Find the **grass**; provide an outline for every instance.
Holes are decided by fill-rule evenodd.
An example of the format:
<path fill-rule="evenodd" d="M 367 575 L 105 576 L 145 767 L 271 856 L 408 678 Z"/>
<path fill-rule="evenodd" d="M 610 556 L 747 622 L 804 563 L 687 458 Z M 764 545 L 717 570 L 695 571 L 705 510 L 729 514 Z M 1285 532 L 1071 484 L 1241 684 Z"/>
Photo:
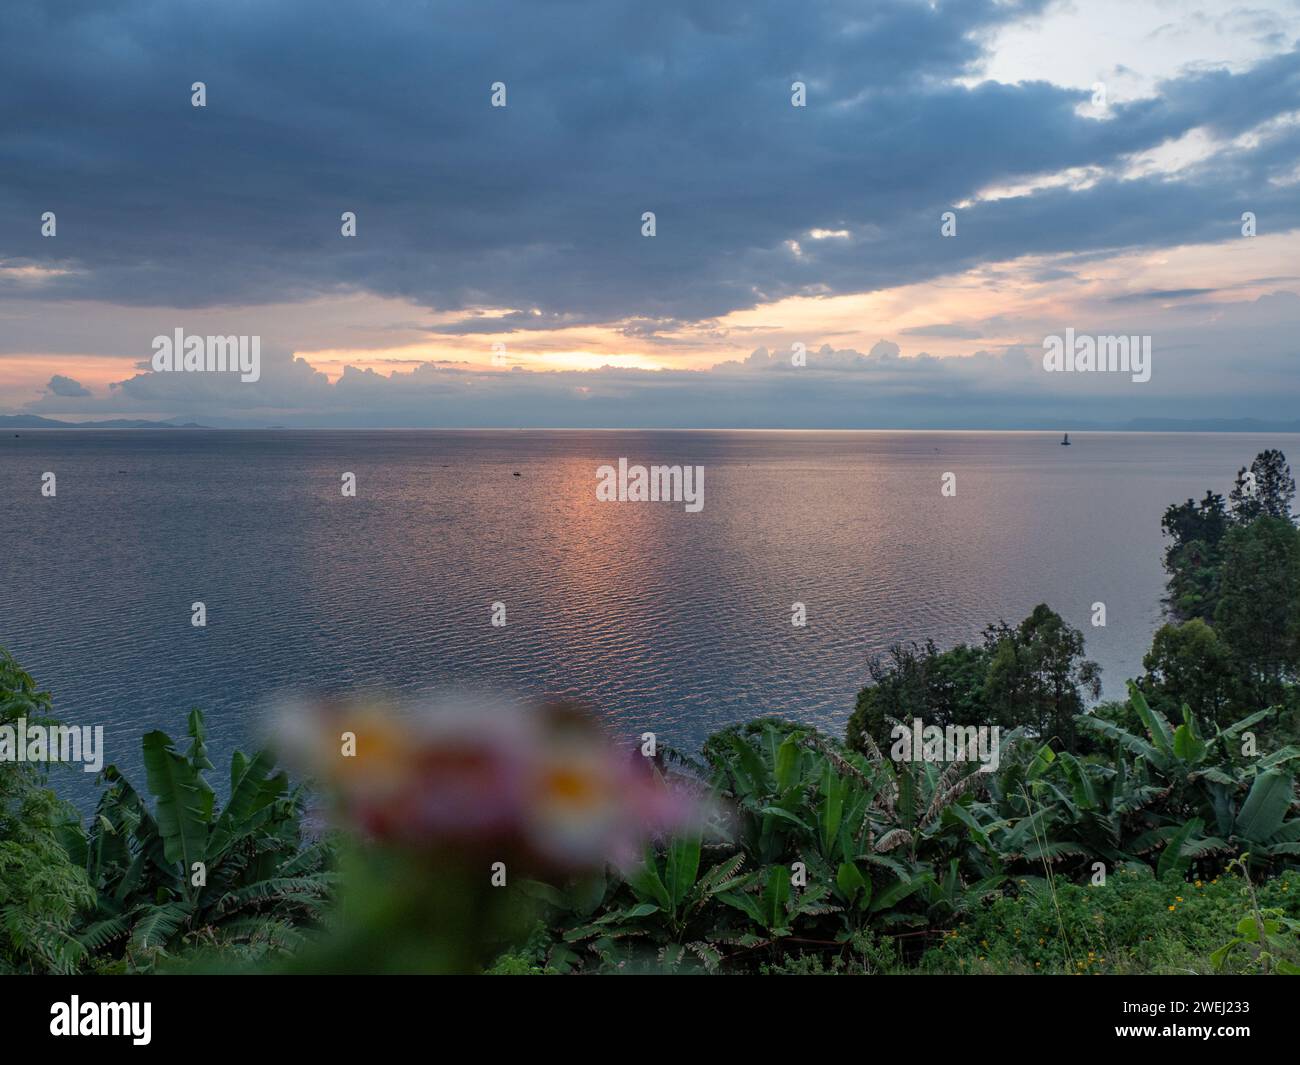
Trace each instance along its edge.
<path fill-rule="evenodd" d="M 1140 974 L 1207 974 L 1214 971 L 1209 955 L 1233 937 L 1239 921 L 1252 911 L 1247 883 L 1237 874 L 1186 882 L 1157 881 L 1150 873 L 1122 870 L 1111 875 L 1103 887 L 1056 883 L 1055 905 L 1043 881 L 1019 881 L 1016 895 L 1004 896 L 943 933 L 940 941 L 924 953 L 918 967 L 925 972 L 963 973 Z M 1300 917 L 1300 877 L 1285 873 L 1258 886 L 1259 905 L 1292 918 Z M 1259 966 L 1254 951 L 1242 951 L 1231 961 L 1230 972 L 1252 972 Z M 1300 955 L 1300 938 L 1293 935 L 1280 948 L 1291 956 Z"/>
<path fill-rule="evenodd" d="M 1236 873 L 1185 882 L 1157 880 L 1148 870 L 1115 871 L 1100 887 L 1055 881 L 1054 892 L 1044 879 L 1021 879 L 1010 891 L 946 927 L 902 936 L 862 934 L 837 957 L 818 952 L 801 953 L 797 943 L 785 942 L 783 955 L 760 966 L 759 972 L 770 975 L 896 975 L 913 974 L 1158 975 L 1214 973 L 1211 954 L 1233 938 L 1238 923 L 1253 911 L 1247 883 Z M 1300 874 L 1286 873 L 1256 886 L 1259 908 L 1300 920 Z M 539 927 L 531 942 L 501 956 L 488 972 L 503 975 L 545 974 L 545 929 Z M 1260 972 L 1257 950 L 1235 950 L 1224 972 L 1245 973 Z M 1300 962 L 1300 936 L 1294 935 L 1273 946 L 1277 954 Z"/>

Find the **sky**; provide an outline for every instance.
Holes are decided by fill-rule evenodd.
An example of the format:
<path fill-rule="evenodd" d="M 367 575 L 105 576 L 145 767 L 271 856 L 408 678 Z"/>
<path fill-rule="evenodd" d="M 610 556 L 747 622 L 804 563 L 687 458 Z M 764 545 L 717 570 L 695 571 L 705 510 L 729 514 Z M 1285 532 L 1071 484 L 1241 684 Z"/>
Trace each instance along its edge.
<path fill-rule="evenodd" d="M 1065 428 L 1152 419 L 1300 419 L 1300 0 L 1255 3 L 854 0 L 796 3 L 759 0 L 476 0 L 464 3 L 286 0 L 8 0 L 0 33 L 0 412 L 78 421 L 158 417 L 221 426 L 434 427 Z M 154 371 L 152 338 L 175 333 L 260 337 L 261 377 Z M 1044 370 L 1044 338 L 1066 333 L 1150 337 L 1151 377 Z M 344 211 L 356 215 L 356 236 L 342 235 Z"/>

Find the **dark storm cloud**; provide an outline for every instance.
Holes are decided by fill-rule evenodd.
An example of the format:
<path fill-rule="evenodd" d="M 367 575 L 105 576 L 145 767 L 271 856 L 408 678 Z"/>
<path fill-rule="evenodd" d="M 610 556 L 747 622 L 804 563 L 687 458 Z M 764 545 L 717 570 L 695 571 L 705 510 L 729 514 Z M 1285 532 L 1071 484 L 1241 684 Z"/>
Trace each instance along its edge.
<path fill-rule="evenodd" d="M 939 238 L 939 214 L 987 185 L 1073 167 L 1105 167 L 1204 123 L 1227 137 L 1296 106 L 1300 53 L 1292 50 L 1238 74 L 1207 72 L 1165 84 L 1159 98 L 1117 107 L 1104 123 L 1074 114 L 1087 95 L 1044 84 L 955 86 L 981 55 L 977 35 L 1042 6 L 1011 3 L 828 2 L 492 2 L 405 5 L 365 3 L 20 3 L 7 4 L 0 76 L 0 257 L 14 263 L 77 268 L 40 286 L 40 295 L 183 307 L 276 301 L 357 289 L 410 298 L 431 309 L 518 308 L 511 319 L 458 322 L 466 330 L 546 328 L 620 319 L 695 321 L 791 294 L 853 292 L 915 281 L 1019 254 L 1152 245 L 1234 237 L 1241 210 L 1256 211 L 1263 232 L 1300 225 L 1295 190 L 1270 183 L 1300 159 L 1294 131 L 1212 159 L 1187 176 L 1121 181 L 981 204 L 961 212 L 957 239 Z M 790 81 L 808 82 L 808 108 L 790 107 Z M 339 237 L 339 215 L 358 212 L 358 238 Z M 489 107 L 489 85 L 507 82 L 509 107 Z M 849 231 L 849 239 L 806 241 L 811 228 Z M 40 238 L 39 216 L 57 212 L 58 237 Z M 658 237 L 640 237 L 640 215 L 657 212 Z M 190 107 L 190 84 L 206 82 L 208 107 Z"/>

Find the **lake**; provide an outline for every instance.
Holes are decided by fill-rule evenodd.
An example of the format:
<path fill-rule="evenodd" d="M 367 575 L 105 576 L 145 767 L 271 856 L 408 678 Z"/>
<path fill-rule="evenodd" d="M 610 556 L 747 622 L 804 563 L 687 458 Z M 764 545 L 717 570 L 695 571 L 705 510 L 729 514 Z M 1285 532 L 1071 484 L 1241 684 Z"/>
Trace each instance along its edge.
<path fill-rule="evenodd" d="M 182 735 L 186 710 L 197 705 L 206 712 L 215 763 L 225 765 L 231 745 L 253 743 L 267 703 L 283 693 L 377 689 L 409 696 L 450 690 L 577 697 L 593 708 L 621 740 L 654 730 L 662 742 L 693 749 L 713 729 L 758 715 L 779 714 L 840 731 L 867 676 L 866 661 L 896 641 L 932 637 L 942 646 L 976 639 L 989 621 L 1017 621 L 1044 601 L 1085 633 L 1088 654 L 1102 665 L 1107 697 L 1121 696 L 1161 620 L 1160 516 L 1167 504 L 1230 488 L 1235 471 L 1266 446 L 1300 454 L 1300 439 L 1286 435 L 1074 433 L 1067 449 L 1054 434 L 985 432 L 25 430 L 0 438 L 0 640 L 46 690 L 65 722 L 106 727 L 107 759 L 139 773 L 139 737 L 153 727 Z M 703 507 L 691 513 L 679 502 L 598 502 L 596 469 L 629 462 L 703 467 Z M 194 602 L 206 604 L 206 628 L 190 625 Z M 40 494 L 46 471 L 58 477 L 55 498 Z M 790 624 L 795 602 L 806 604 L 807 626 Z M 89 795 L 87 773 L 60 788 Z M 1106 604 L 1106 627 L 1090 624 L 1095 602 Z M 342 474 L 356 475 L 356 497 L 341 494 Z M 491 625 L 493 603 L 505 604 L 505 627 Z M 945 473 L 955 474 L 955 495 L 940 494 Z"/>

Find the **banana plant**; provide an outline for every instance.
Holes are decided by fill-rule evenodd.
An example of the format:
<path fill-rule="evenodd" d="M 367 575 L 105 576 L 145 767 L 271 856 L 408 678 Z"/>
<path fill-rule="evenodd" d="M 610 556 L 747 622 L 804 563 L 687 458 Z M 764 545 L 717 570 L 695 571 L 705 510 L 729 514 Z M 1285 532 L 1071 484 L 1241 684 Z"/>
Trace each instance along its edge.
<path fill-rule="evenodd" d="M 845 933 L 852 934 L 890 897 L 901 899 L 903 894 L 876 894 L 874 882 L 911 884 L 914 871 L 902 861 L 881 852 L 894 846 L 899 837 L 890 838 L 883 789 L 891 787 L 893 776 L 879 765 L 870 765 L 858 753 L 833 749 L 817 736 L 807 739 L 820 759 L 820 776 L 815 793 L 813 810 L 817 830 L 814 849 L 799 856 L 806 861 L 809 877 L 814 882 L 829 884 L 833 898 L 846 914 Z"/>
<path fill-rule="evenodd" d="M 705 754 L 714 772 L 713 785 L 715 793 L 732 805 L 736 819 L 737 844 L 759 864 L 779 861 L 804 849 L 817 835 L 807 800 L 822 769 L 814 753 L 804 746 L 809 730 L 771 720 L 721 731 L 706 744 Z"/>
<path fill-rule="evenodd" d="M 1255 776 L 1245 800 L 1237 812 L 1228 842 L 1248 850 L 1252 859 L 1280 858 L 1285 861 L 1300 856 L 1300 816 L 1291 816 L 1294 809 L 1300 805 L 1296 797 L 1295 780 L 1291 774 L 1279 768 L 1270 768 Z"/>
<path fill-rule="evenodd" d="M 680 966 L 688 953 L 710 970 L 716 968 L 722 958 L 717 939 L 712 935 L 710 903 L 727 892 L 741 889 L 749 878 L 741 872 L 745 857 L 743 853 L 735 853 L 714 864 L 701 874 L 703 843 L 702 834 L 696 830 L 668 841 L 661 856 L 653 844 L 647 844 L 641 864 L 623 876 L 631 898 L 615 897 L 599 917 L 586 920 L 562 934 L 566 944 L 584 943 L 607 960 L 615 960 L 618 940 L 650 940 L 660 952 L 660 962 L 669 968 Z"/>
<path fill-rule="evenodd" d="M 809 882 L 808 886 L 796 891 L 792 885 L 791 869 L 783 866 L 771 866 L 761 874 L 720 894 L 718 899 L 744 914 L 761 929 L 768 942 L 793 935 L 794 925 L 801 916 L 818 917 L 835 911 L 835 907 L 826 901 L 830 888 L 825 882 Z"/>
<path fill-rule="evenodd" d="M 943 925 L 970 912 L 991 894 L 996 893 L 1007 878 L 1000 874 L 986 877 L 972 884 L 966 883 L 960 875 L 958 859 L 952 858 L 941 879 L 929 874 L 923 878 L 919 896 L 928 904 L 927 916 L 932 924 Z"/>
<path fill-rule="evenodd" d="M 220 809 L 204 773 L 213 767 L 208 759 L 202 713 L 195 709 L 187 720 L 190 745 L 183 755 L 165 732 L 149 732 L 143 739 L 146 780 L 154 801 L 153 809 L 114 765 L 100 774 L 107 785 L 87 830 L 78 826 L 64 838 L 71 858 L 85 868 L 98 900 L 79 936 L 90 953 L 128 956 L 140 967 L 175 950 L 182 942 L 258 944 L 267 949 L 284 949 L 299 941 L 301 927 L 315 923 L 329 897 L 331 849 L 326 842 L 305 843 L 301 833 L 301 795 L 274 766 L 272 755 L 263 751 L 250 758 L 237 751 L 231 756 L 229 798 Z"/>
<path fill-rule="evenodd" d="M 1103 798 L 1112 815 L 1106 823 L 1111 831 L 1112 859 L 1122 854 L 1142 858 L 1158 853 L 1157 869 L 1162 875 L 1185 871 L 1190 861 L 1216 853 L 1249 850 L 1255 863 L 1288 859 L 1300 853 L 1300 818 L 1291 814 L 1297 803 L 1292 765 L 1300 758 L 1300 747 L 1289 745 L 1239 765 L 1234 756 L 1235 741 L 1255 724 L 1276 715 L 1276 707 L 1257 711 L 1206 737 L 1189 707 L 1182 707 L 1182 722 L 1176 728 L 1149 706 L 1138 688 L 1130 682 L 1130 705 L 1147 730 L 1147 738 L 1137 736 L 1111 723 L 1085 714 L 1079 720 L 1080 725 L 1114 741 L 1118 749 L 1113 769 L 1094 765 L 1082 767 L 1095 784 L 1108 778 L 1115 784 Z M 1213 836 L 1201 835 L 1207 825 L 1212 826 Z M 1104 858 L 1103 847 L 1094 851 Z"/>

